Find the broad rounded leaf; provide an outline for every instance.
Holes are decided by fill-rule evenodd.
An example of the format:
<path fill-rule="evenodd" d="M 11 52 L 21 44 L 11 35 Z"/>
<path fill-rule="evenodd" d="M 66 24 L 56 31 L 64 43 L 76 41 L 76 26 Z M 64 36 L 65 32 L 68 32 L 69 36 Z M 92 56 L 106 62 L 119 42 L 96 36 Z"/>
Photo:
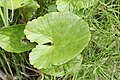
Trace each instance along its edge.
<path fill-rule="evenodd" d="M 12 9 L 12 4 L 14 9 L 20 8 L 26 5 L 33 3 L 35 3 L 37 7 L 38 5 L 38 7 L 40 6 L 36 3 L 38 2 L 36 2 L 33 0 L 7 0 L 7 4 L 9 9 Z M 0 6 L 3 6 L 4 8 L 4 0 L 0 0 Z M 12 1 L 12 2 L 11 3 L 11 1 Z"/>
<path fill-rule="evenodd" d="M 37 18 L 39 19 L 35 19 L 32 21 L 28 22 L 28 23 L 24 32 L 25 32 L 26 37 L 32 42 L 35 42 L 39 44 L 32 50 L 32 51 L 29 56 L 30 63 L 35 67 L 39 69 L 45 68 L 43 69 L 45 69 L 54 65 L 61 65 L 67 62 L 77 56 L 85 47 L 88 43 L 90 39 L 90 35 L 89 28 L 87 22 L 86 22 L 80 17 L 72 13 L 54 12 L 47 14 L 42 17 Z"/>
<path fill-rule="evenodd" d="M 25 36 L 23 32 L 25 28 L 25 25 L 15 25 L 13 26 L 12 26 L 0 29 L 0 47 L 9 52 L 11 52 L 20 53 L 25 51 L 30 50 L 35 47 L 35 44 L 31 43 L 28 41 L 23 41 L 25 38 Z"/>
<path fill-rule="evenodd" d="M 83 8 L 85 9 L 90 7 L 94 5 L 98 0 L 57 0 L 57 3 L 56 1 L 58 11 L 67 11 L 74 12 L 78 11 Z"/>

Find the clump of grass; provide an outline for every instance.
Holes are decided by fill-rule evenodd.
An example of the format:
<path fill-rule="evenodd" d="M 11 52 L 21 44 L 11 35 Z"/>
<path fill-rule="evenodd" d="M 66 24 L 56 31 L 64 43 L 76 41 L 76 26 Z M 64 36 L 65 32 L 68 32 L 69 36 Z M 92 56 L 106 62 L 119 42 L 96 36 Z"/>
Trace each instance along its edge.
<path fill-rule="evenodd" d="M 83 63 L 80 68 L 80 71 L 77 71 L 79 72 L 73 75 L 77 78 L 73 79 L 74 80 L 119 80 L 120 78 L 120 11 L 119 13 L 120 7 L 120 2 L 116 0 L 114 1 L 112 1 L 100 0 L 98 4 L 94 7 L 93 6 L 93 11 L 91 11 L 91 12 L 86 20 L 89 22 L 91 33 L 92 35 L 91 40 L 87 48 L 82 52 L 83 58 Z"/>

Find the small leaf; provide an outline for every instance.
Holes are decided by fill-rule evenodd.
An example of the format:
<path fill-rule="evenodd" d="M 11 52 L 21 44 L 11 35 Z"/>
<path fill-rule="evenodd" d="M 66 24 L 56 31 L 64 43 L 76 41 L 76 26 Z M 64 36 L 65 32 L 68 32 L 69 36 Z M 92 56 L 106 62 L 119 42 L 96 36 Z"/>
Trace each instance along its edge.
<path fill-rule="evenodd" d="M 50 4 L 48 7 L 48 12 L 57 12 L 57 8 L 56 4 Z"/>
<path fill-rule="evenodd" d="M 95 5 L 98 0 L 57 0 L 57 3 L 56 1 L 58 11 L 63 11 L 70 12 L 74 12 L 78 11 L 83 8 L 86 9 L 94 5 L 94 3 Z"/>
<path fill-rule="evenodd" d="M 83 59 L 81 54 L 79 55 L 65 64 L 64 64 L 57 66 L 52 66 L 49 68 L 45 69 L 41 69 L 41 71 L 49 75 L 60 77 L 61 77 L 65 75 L 73 74 L 80 70 L 80 69 L 82 62 Z"/>
<path fill-rule="evenodd" d="M 34 3 L 36 1 L 32 0 L 12 0 L 12 4 L 11 2 L 10 0 L 7 0 L 8 8 L 11 9 L 12 9 L 12 5 L 13 5 L 14 10 L 15 9 L 20 8 L 31 3 Z M 4 7 L 4 0 L 0 0 L 0 6 Z M 36 2 L 36 6 L 38 6 L 39 8 L 39 6 Z"/>
<path fill-rule="evenodd" d="M 34 13 L 36 12 L 39 7 L 36 1 L 32 1 L 31 3 L 30 1 L 28 5 L 27 3 L 24 7 L 20 8 L 20 12 L 21 11 L 23 15 L 25 20 L 27 21 L 31 19 L 32 18 Z"/>
<path fill-rule="evenodd" d="M 0 47 L 9 52 L 21 53 L 22 52 L 30 50 L 35 47 L 35 44 L 33 43 L 28 42 L 30 41 L 23 41 L 25 38 L 25 34 L 24 36 L 23 30 L 25 29 L 25 25 L 14 25 L 12 26 L 0 29 Z"/>
<path fill-rule="evenodd" d="M 72 13 L 54 12 L 51 13 L 47 14 L 42 17 L 37 18 L 39 19 L 35 19 L 32 21 L 28 22 L 28 23 L 24 32 L 26 36 L 31 42 L 35 42 L 39 44 L 32 50 L 32 51 L 29 56 L 30 57 L 29 59 L 31 64 L 34 65 L 35 68 L 42 69 L 42 68 L 44 69 L 51 68 L 51 66 L 56 65 L 54 66 L 61 65 L 68 62 L 69 61 L 74 58 L 82 52 L 82 51 L 87 45 L 90 39 L 90 35 L 89 28 L 87 22 L 86 22 L 80 17 Z M 52 45 L 47 44 L 47 43 L 51 43 Z"/>

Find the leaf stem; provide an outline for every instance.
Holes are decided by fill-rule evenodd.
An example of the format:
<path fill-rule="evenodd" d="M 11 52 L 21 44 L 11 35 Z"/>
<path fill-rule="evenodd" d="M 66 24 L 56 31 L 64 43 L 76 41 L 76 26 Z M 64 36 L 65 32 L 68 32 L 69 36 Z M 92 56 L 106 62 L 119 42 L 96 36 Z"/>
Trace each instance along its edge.
<path fill-rule="evenodd" d="M 4 58 L 7 64 L 8 68 L 8 69 L 10 72 L 12 79 L 13 80 L 14 80 L 14 76 L 11 68 L 7 58 L 4 52 L 2 55 Z"/>
<path fill-rule="evenodd" d="M 5 28 L 6 27 L 8 26 L 8 9 L 7 0 L 4 0 L 4 17 L 6 24 Z"/>
<path fill-rule="evenodd" d="M 1 7 L 0 8 L 0 14 L 2 18 L 4 25 L 5 26 L 7 26 L 3 13 Z"/>

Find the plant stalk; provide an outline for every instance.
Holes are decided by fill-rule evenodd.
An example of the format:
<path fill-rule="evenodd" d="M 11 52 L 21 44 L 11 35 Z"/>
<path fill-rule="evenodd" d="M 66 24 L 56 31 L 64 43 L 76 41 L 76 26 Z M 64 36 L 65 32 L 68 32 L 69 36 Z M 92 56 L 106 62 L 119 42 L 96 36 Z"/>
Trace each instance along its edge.
<path fill-rule="evenodd" d="M 8 27 L 7 26 L 6 21 L 3 14 L 1 7 L 0 8 L 0 14 L 4 24 L 4 26 Z"/>
<path fill-rule="evenodd" d="M 9 24 L 8 21 L 8 9 L 7 0 L 4 0 L 4 17 L 6 24 L 5 28 L 6 26 L 7 28 Z"/>

